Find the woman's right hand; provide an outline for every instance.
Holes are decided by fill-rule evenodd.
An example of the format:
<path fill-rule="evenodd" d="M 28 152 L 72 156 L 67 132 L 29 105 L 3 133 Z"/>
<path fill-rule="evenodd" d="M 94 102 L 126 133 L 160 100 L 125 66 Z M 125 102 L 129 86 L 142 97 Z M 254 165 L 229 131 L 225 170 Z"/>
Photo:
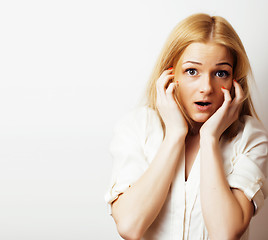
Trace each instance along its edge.
<path fill-rule="evenodd" d="M 173 82 L 174 76 L 172 73 L 173 69 L 168 69 L 163 72 L 157 81 L 156 85 L 157 91 L 157 102 L 156 104 L 159 112 L 165 124 L 166 130 L 166 136 L 186 136 L 188 132 L 188 126 L 187 122 L 180 109 L 174 97 L 174 90 L 177 86 L 177 83 Z"/>

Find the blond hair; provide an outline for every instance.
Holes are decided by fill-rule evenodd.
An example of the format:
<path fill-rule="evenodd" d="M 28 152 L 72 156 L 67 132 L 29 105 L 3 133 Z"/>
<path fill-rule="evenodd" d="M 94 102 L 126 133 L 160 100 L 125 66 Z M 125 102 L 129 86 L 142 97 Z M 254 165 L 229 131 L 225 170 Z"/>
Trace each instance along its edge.
<path fill-rule="evenodd" d="M 210 16 L 206 14 L 194 14 L 180 22 L 173 30 L 169 36 L 160 54 L 147 85 L 146 92 L 146 105 L 156 111 L 161 121 L 162 127 L 165 134 L 165 125 L 160 115 L 156 106 L 157 93 L 156 88 L 156 83 L 163 71 L 173 66 L 175 67 L 183 52 L 191 43 L 196 42 L 206 43 L 211 42 L 223 45 L 229 50 L 233 57 L 234 63 L 233 72 L 233 76 L 243 89 L 245 96 L 239 115 L 239 119 L 232 124 L 222 135 L 230 139 L 237 135 L 239 128 L 244 125 L 242 116 L 247 115 L 255 116 L 258 119 L 256 112 L 253 105 L 249 90 L 249 75 L 252 75 L 250 64 L 244 47 L 238 35 L 228 21 L 221 17 L 217 16 Z M 175 98 L 187 121 L 191 132 L 193 129 L 192 121 L 178 101 L 176 95 L 176 90 L 175 93 Z M 175 76 L 176 74 L 176 68 L 175 70 Z"/>

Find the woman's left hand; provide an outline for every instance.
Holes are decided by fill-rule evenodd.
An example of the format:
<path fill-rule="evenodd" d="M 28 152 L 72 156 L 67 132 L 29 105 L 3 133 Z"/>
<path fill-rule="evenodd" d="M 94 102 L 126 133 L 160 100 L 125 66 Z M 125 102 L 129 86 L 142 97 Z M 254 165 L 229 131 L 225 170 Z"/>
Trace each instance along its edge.
<path fill-rule="evenodd" d="M 239 83 L 237 83 L 234 79 L 233 81 L 233 85 L 235 89 L 235 97 L 233 100 L 231 97 L 229 90 L 228 90 L 224 88 L 221 89 L 224 95 L 224 101 L 220 108 L 203 124 L 200 130 L 200 136 L 213 137 L 219 140 L 219 139 L 222 134 L 232 123 L 238 119 L 239 115 L 239 111 L 242 105 L 242 104 L 244 97 L 244 93 L 242 88 Z"/>

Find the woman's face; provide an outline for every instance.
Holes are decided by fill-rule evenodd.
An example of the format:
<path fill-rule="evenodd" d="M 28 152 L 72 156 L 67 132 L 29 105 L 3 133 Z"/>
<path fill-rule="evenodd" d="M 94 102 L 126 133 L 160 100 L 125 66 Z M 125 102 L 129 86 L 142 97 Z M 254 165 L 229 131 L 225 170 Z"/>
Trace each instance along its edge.
<path fill-rule="evenodd" d="M 179 101 L 182 105 L 191 119 L 196 122 L 201 123 L 205 122 L 222 104 L 224 99 L 221 87 L 231 90 L 233 77 L 233 59 L 231 54 L 225 46 L 213 43 L 192 43 L 186 48 L 177 64 L 176 68 L 175 80 L 178 80 L 178 87 L 177 92 Z"/>

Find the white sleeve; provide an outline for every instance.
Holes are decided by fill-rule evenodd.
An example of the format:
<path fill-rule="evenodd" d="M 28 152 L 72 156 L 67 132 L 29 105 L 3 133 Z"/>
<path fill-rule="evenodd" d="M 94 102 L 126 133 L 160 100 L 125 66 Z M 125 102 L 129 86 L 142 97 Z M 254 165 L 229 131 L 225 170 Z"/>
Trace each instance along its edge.
<path fill-rule="evenodd" d="M 115 130 L 114 136 L 110 145 L 110 152 L 112 156 L 113 162 L 113 169 L 111 183 L 109 188 L 105 196 L 105 200 L 108 205 L 110 215 L 111 213 L 111 203 L 118 198 L 119 194 L 123 193 L 126 189 L 130 187 L 134 182 L 138 180 L 145 171 L 149 165 L 146 159 L 144 152 L 145 137 L 146 119 L 146 108 L 140 108 L 135 110 L 126 116 L 116 125 Z"/>
<path fill-rule="evenodd" d="M 245 195 L 250 202 L 252 200 L 255 206 L 254 216 L 264 204 L 264 200 L 268 194 L 267 175 L 266 170 L 267 166 L 268 144 L 268 139 L 266 133 L 263 129 L 258 126 L 257 119 L 247 124 L 243 133 L 242 139 L 239 145 L 239 152 L 233 161 L 233 169 L 230 175 L 227 176 L 227 180 L 231 188 L 237 188 L 243 191 Z"/>

